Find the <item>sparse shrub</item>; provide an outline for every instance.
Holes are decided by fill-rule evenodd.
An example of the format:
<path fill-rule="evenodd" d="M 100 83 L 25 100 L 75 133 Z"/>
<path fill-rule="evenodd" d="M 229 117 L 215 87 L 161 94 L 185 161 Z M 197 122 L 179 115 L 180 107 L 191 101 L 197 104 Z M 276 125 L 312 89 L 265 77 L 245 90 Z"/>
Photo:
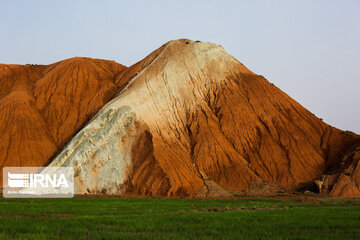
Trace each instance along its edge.
<path fill-rule="evenodd" d="M 353 176 L 353 173 L 349 172 L 346 172 L 345 175 L 350 177 Z"/>

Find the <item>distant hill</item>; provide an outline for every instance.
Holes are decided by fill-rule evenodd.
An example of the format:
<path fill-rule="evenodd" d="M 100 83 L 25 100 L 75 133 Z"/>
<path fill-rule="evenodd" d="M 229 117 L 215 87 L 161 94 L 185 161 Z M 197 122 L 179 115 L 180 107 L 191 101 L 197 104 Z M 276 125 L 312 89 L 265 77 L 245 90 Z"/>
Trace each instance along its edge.
<path fill-rule="evenodd" d="M 114 77 L 120 72 L 127 68 L 115 62 L 96 59 L 77 57 L 49 65 L 0 65 L 0 166 L 43 166 L 48 164 L 51 159 L 89 119 L 93 113 L 111 99 L 118 90 Z"/>

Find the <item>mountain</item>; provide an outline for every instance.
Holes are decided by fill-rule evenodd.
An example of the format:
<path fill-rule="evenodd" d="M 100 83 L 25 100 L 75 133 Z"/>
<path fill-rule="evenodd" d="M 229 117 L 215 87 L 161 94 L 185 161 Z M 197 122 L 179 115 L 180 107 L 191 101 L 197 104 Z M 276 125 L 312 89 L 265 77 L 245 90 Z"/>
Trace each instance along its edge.
<path fill-rule="evenodd" d="M 271 194 L 280 191 L 312 189 L 329 193 L 334 196 L 354 197 L 359 191 L 358 143 L 359 135 L 329 126 L 264 78 L 252 72 L 218 45 L 183 39 L 167 43 L 141 61 L 117 74 L 112 84 L 118 87 L 118 92 L 68 143 L 49 165 L 53 167 L 70 166 L 75 167 L 76 194 L 129 194 L 145 196 L 177 196 L 208 197 L 227 196 L 235 193 L 257 195 Z M 50 80 L 45 84 L 39 79 L 34 86 L 39 88 L 34 91 L 35 105 L 44 118 L 45 125 L 51 122 L 55 128 L 49 128 L 44 142 L 57 143 L 71 136 L 70 132 L 64 135 L 61 131 L 75 122 L 56 121 L 58 108 L 47 107 L 47 86 L 55 85 Z M 66 86 L 63 91 L 74 91 L 72 85 Z M 97 107 L 107 100 L 102 97 Z M 55 106 L 60 99 L 51 102 Z M 84 93 L 83 97 L 93 98 Z"/>
<path fill-rule="evenodd" d="M 88 121 L 92 114 L 112 98 L 118 90 L 115 78 L 120 72 L 126 69 L 126 67 L 112 61 L 78 57 L 66 60 L 49 65 L 0 65 L 0 164 L 1 168 L 7 166 L 45 166 L 57 152 L 61 150 L 64 146 L 83 125 Z M 2 170 L 0 177 L 2 183 Z"/>

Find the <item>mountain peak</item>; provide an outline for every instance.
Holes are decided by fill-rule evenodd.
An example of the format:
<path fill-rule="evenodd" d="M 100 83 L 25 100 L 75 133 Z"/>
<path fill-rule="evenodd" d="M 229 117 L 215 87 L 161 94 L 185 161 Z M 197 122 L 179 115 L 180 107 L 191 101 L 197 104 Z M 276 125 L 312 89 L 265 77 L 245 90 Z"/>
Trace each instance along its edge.
<path fill-rule="evenodd" d="M 304 183 L 313 181 L 322 175 L 336 163 L 340 153 L 356 140 L 356 137 L 340 134 L 340 131 L 327 125 L 266 80 L 250 71 L 221 47 L 215 44 L 192 41 L 187 38 L 168 42 L 145 58 L 118 75 L 116 82 L 123 86 L 117 96 L 104 106 L 53 161 L 50 166 L 71 165 L 75 167 L 77 186 L 76 193 L 99 193 L 180 196 L 214 195 L 208 188 L 214 184 L 222 188 L 223 192 L 245 192 L 255 194 L 262 194 L 280 189 L 295 189 Z"/>
<path fill-rule="evenodd" d="M 32 66 L 0 65 L 2 79 L 0 92 L 0 132 L 3 138 L 0 155 L 2 166 L 27 165 L 45 165 L 56 154 L 49 167 L 73 166 L 75 171 L 75 190 L 77 194 L 132 194 L 150 196 L 189 196 L 209 197 L 242 194 L 260 195 L 273 194 L 280 190 L 295 190 L 300 188 L 317 186 L 336 196 L 360 196 L 360 190 L 357 186 L 357 178 L 347 178 L 343 171 L 359 175 L 358 163 L 359 159 L 358 148 L 354 147 L 360 137 L 329 126 L 261 76 L 253 73 L 217 44 L 180 39 L 166 43 L 139 62 L 127 68 L 114 62 L 88 58 L 73 58 L 47 66 Z M 13 101 L 19 94 L 23 96 L 20 101 Z M 18 151 L 19 147 L 33 151 Z"/>
<path fill-rule="evenodd" d="M 51 159 L 82 126 L 90 118 L 91 114 L 111 99 L 118 90 L 113 79 L 126 67 L 111 61 L 87 58 L 76 57 L 48 65 L 29 64 L 25 65 L 0 65 L 0 133 L 2 137 L 0 144 L 0 166 L 45 166 Z M 0 172 L 0 183 L 3 178 Z"/>

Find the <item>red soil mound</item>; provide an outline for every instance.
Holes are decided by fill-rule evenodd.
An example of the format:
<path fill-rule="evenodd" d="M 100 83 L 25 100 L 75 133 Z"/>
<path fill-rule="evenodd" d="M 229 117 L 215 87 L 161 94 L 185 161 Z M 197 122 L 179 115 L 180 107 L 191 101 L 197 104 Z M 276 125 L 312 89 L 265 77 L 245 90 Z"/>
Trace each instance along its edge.
<path fill-rule="evenodd" d="M 83 125 L 95 111 L 101 107 L 112 98 L 118 89 L 115 83 L 115 76 L 127 68 L 112 61 L 108 61 L 88 58 L 73 58 L 46 66 L 38 65 L 0 65 L 0 164 L 1 168 L 7 166 L 45 166 L 54 154 L 60 150 Z"/>
<path fill-rule="evenodd" d="M 141 87 L 143 81 L 147 82 L 147 88 L 150 93 L 147 101 L 154 102 L 153 115 L 158 120 L 143 119 L 150 131 L 139 139 L 140 143 L 133 147 L 139 152 L 147 152 L 142 156 L 136 153 L 128 192 L 144 195 L 164 195 L 171 196 L 187 195 L 196 196 L 209 179 L 230 191 L 243 191 L 253 194 L 263 194 L 280 189 L 273 186 L 292 190 L 296 189 L 303 183 L 313 182 L 331 169 L 336 168 L 344 153 L 359 139 L 358 135 L 336 129 L 328 125 L 303 107 L 261 76 L 255 74 L 244 67 L 241 63 L 233 64 L 231 60 L 224 60 L 224 56 L 211 56 L 217 60 L 209 59 L 203 68 L 198 69 L 200 64 L 197 56 L 204 54 L 191 45 L 198 44 L 189 40 L 179 40 L 163 46 L 140 62 L 130 67 L 127 71 L 133 73 L 121 75 L 117 82 L 134 78 L 129 90 L 142 92 Z M 165 94 L 174 96 L 170 103 L 161 97 L 162 88 L 171 88 L 171 79 L 180 83 L 179 95 L 184 97 L 179 100 L 173 92 L 165 90 Z M 192 93 L 189 99 L 185 93 L 197 91 L 204 93 L 201 99 Z M 213 83 L 212 76 L 219 76 L 223 79 L 220 84 Z M 194 85 L 187 87 L 184 79 L 189 75 Z M 164 114 L 164 104 L 171 106 L 166 110 L 172 114 Z M 187 107 L 195 101 L 195 108 L 191 110 Z M 208 90 L 204 91 L 209 83 L 212 87 Z M 157 82 L 165 85 L 159 87 Z M 339 196 L 343 194 L 333 193 Z M 151 104 L 146 107 L 152 108 Z"/>
<path fill-rule="evenodd" d="M 114 62 L 84 58 L 74 58 L 47 66 L 0 65 L 0 133 L 2 137 L 0 144 L 0 166 L 45 166 L 49 161 L 84 125 L 95 112 L 111 99 L 113 112 L 126 108 L 136 117 L 137 131 L 128 130 L 121 140 L 124 146 L 131 146 L 122 149 L 116 138 L 102 139 L 113 147 L 101 151 L 100 157 L 115 154 L 119 159 L 107 157 L 107 161 L 124 161 L 123 156 L 131 156 L 131 166 L 122 173 L 107 172 L 124 176 L 125 193 L 146 196 L 197 196 L 206 197 L 227 196 L 232 193 L 267 194 L 281 189 L 292 190 L 320 179 L 325 191 L 333 196 L 360 197 L 360 162 L 358 144 L 359 136 L 349 132 L 344 132 L 326 124 L 261 76 L 254 74 L 220 47 L 214 44 L 194 42 L 190 40 L 182 39 L 165 44 L 143 60 L 128 68 Z M 109 130 L 108 136 L 117 136 L 119 130 Z M 102 116 L 105 111 L 95 116 L 94 123 Z M 93 188 L 100 189 L 101 185 Z"/>
<path fill-rule="evenodd" d="M 331 177 L 333 182 L 327 181 L 324 183 L 329 185 L 330 195 L 332 196 L 341 197 L 356 198 L 360 198 L 360 142 L 358 142 L 353 149 L 342 158 L 338 166 L 333 169 L 338 173 L 327 176 L 331 181 Z"/>

